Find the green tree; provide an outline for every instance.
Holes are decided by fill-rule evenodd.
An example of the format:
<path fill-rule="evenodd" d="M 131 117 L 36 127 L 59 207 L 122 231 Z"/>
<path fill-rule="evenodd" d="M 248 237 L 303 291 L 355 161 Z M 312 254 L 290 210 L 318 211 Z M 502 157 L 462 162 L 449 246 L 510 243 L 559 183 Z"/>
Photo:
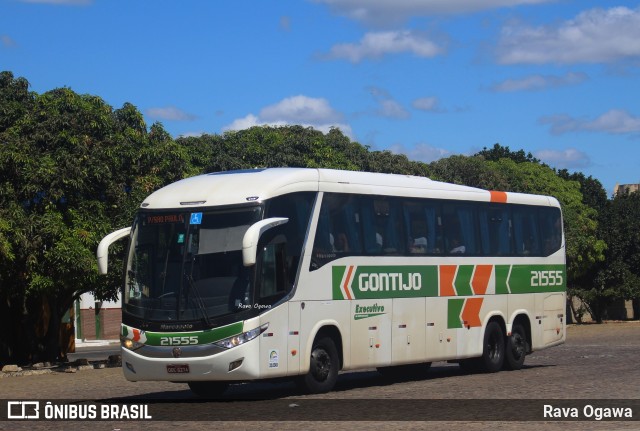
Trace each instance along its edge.
<path fill-rule="evenodd" d="M 498 161 L 505 158 L 510 159 L 517 163 L 529 162 L 534 163 L 541 163 L 541 161 L 533 156 L 530 152 L 526 153 L 522 149 L 514 152 L 507 146 L 502 146 L 497 143 L 490 149 L 485 147 L 479 152 L 474 155 L 480 156 L 489 161 Z"/>
<path fill-rule="evenodd" d="M 595 288 L 594 281 L 604 266 L 608 266 L 605 253 L 605 259 L 588 266 L 573 278 L 568 290 L 568 298 L 572 313 L 578 322 L 581 322 L 585 312 L 589 312 L 594 320 L 601 321 L 602 317 L 603 304 L 611 302 L 610 295 L 614 294 L 614 289 L 605 290 Z M 601 228 L 606 221 L 603 215 L 609 204 L 606 192 L 600 181 L 590 176 L 586 176 L 580 172 L 569 173 L 565 168 L 557 172 L 560 177 L 569 181 L 577 181 L 580 185 L 580 190 L 582 194 L 582 202 L 597 212 L 598 228 L 595 236 L 606 244 L 607 240 L 603 237 Z M 573 299 L 578 297 L 581 301 L 577 303 Z"/>
<path fill-rule="evenodd" d="M 560 177 L 566 180 L 573 181 L 577 181 L 580 185 L 580 189 L 583 196 L 583 203 L 588 206 L 594 209 L 599 213 L 604 210 L 608 202 L 607 194 L 601 182 L 591 176 L 586 176 L 580 172 L 569 173 L 565 168 L 557 172 Z"/>
<path fill-rule="evenodd" d="M 607 244 L 604 261 L 591 273 L 593 280 L 580 291 L 579 295 L 587 305 L 589 311 L 594 320 L 601 322 L 606 316 L 607 306 L 617 299 L 628 300 L 634 300 L 637 314 L 638 302 L 640 295 L 640 223 L 638 223 L 638 214 L 640 214 L 640 193 L 623 193 L 615 196 L 606 206 L 601 214 L 600 233 Z"/>
<path fill-rule="evenodd" d="M 469 157 L 461 155 L 455 155 L 432 162 L 429 166 L 432 179 L 452 183 L 492 190 L 509 190 L 510 185 L 508 179 L 501 173 L 485 161 L 485 159 L 477 156 Z"/>
<path fill-rule="evenodd" d="M 158 123 L 148 132 L 142 116 L 133 105 L 127 104 L 116 111 L 97 96 L 77 94 L 66 87 L 40 94 L 25 93 L 28 87 L 22 78 L 14 79 L 3 73 L 1 79 L 0 100 L 17 100 L 10 109 L 1 111 L 0 121 L 5 127 L 0 133 L 0 221 L 0 312 L 1 326 L 13 330 L 0 332 L 0 364 L 10 360 L 20 363 L 57 360 L 66 356 L 59 343 L 60 319 L 80 294 L 90 291 L 105 299 L 115 296 L 120 286 L 120 271 L 114 267 L 110 277 L 99 277 L 94 252 L 103 235 L 117 228 L 129 225 L 134 211 L 146 195 L 161 186 L 192 173 L 186 150 L 175 143 Z"/>

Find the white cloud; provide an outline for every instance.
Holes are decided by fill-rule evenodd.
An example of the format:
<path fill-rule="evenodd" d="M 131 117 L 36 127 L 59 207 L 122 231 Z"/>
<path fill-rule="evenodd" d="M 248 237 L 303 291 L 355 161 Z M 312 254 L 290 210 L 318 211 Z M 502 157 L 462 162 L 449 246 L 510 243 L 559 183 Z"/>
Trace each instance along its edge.
<path fill-rule="evenodd" d="M 503 28 L 497 50 L 498 61 L 503 64 L 532 64 L 555 63 L 569 64 L 578 63 L 608 63 L 623 59 L 640 57 L 640 7 L 632 9 L 621 6 L 608 9 L 592 9 L 581 13 L 573 19 L 554 25 L 535 27 L 528 26 L 520 22 L 511 23 Z"/>
<path fill-rule="evenodd" d="M 412 17 L 440 15 L 447 14 L 461 14 L 502 7 L 509 7 L 528 4 L 538 4 L 551 2 L 556 0 L 396 0 L 392 1 L 388 0 L 314 0 L 318 3 L 327 4 L 334 12 L 352 19 L 378 25 L 386 25 L 397 24 Z"/>
<path fill-rule="evenodd" d="M 145 111 L 146 115 L 152 118 L 161 120 L 176 121 L 192 121 L 198 118 L 196 116 L 185 112 L 177 108 L 172 106 L 166 107 L 160 107 L 150 108 Z"/>
<path fill-rule="evenodd" d="M 562 134 L 570 132 L 582 131 L 593 132 L 601 132 L 613 134 L 635 134 L 640 133 L 640 117 L 636 117 L 623 110 L 613 109 L 594 119 L 575 118 L 565 114 L 561 114 L 543 117 L 538 121 L 542 124 L 550 125 L 550 131 L 554 134 Z"/>
<path fill-rule="evenodd" d="M 410 113 L 385 90 L 379 87 L 371 86 L 366 88 L 374 98 L 378 104 L 378 108 L 376 111 L 376 115 L 388 118 L 405 119 L 410 117 Z"/>
<path fill-rule="evenodd" d="M 401 144 L 396 144 L 389 148 L 390 151 L 397 154 L 405 154 L 409 159 L 428 163 L 451 155 L 451 153 L 445 149 L 437 148 L 425 143 L 419 143 L 411 148 L 407 148 Z"/>
<path fill-rule="evenodd" d="M 332 108 L 327 100 L 322 98 L 313 98 L 303 95 L 299 95 L 283 99 L 275 104 L 267 106 L 261 109 L 259 115 L 249 114 L 242 118 L 237 119 L 228 125 L 223 127 L 223 131 L 230 130 L 241 130 L 260 125 L 280 126 L 289 125 L 301 125 L 305 127 L 312 127 L 325 133 L 329 132 L 331 128 L 337 127 L 347 136 L 352 137 L 352 131 L 350 126 L 342 122 L 343 116 Z"/>
<path fill-rule="evenodd" d="M 276 104 L 265 107 L 260 112 L 260 119 L 268 122 L 282 120 L 295 123 L 301 122 L 308 123 L 315 123 L 335 121 L 343 117 L 332 108 L 326 99 L 322 98 L 313 98 L 302 95 L 298 95 L 284 99 Z"/>
<path fill-rule="evenodd" d="M 389 99 L 379 101 L 380 107 L 377 113 L 381 116 L 389 118 L 404 119 L 411 117 L 409 113 L 399 102 Z"/>
<path fill-rule="evenodd" d="M 587 154 L 574 148 L 570 148 L 562 151 L 550 149 L 546 149 L 535 152 L 534 156 L 553 167 L 562 169 L 563 168 L 570 169 L 585 168 L 591 166 L 591 160 Z"/>
<path fill-rule="evenodd" d="M 416 109 L 424 111 L 433 112 L 442 112 L 442 110 L 439 106 L 439 101 L 437 97 L 424 97 L 416 99 L 412 102 L 412 106 Z"/>
<path fill-rule="evenodd" d="M 543 75 L 532 75 L 517 79 L 508 79 L 499 83 L 495 84 L 491 87 L 491 91 L 500 92 L 533 91 L 578 84 L 588 79 L 587 75 L 583 73 L 575 73 L 569 72 L 563 76 Z"/>
<path fill-rule="evenodd" d="M 353 63 L 358 63 L 365 59 L 378 59 L 390 54 L 409 53 L 419 57 L 426 58 L 433 57 L 443 52 L 443 49 L 433 42 L 413 32 L 405 30 L 401 31 L 370 32 L 365 34 L 361 40 L 357 43 L 346 43 L 334 45 L 325 57 L 328 59 L 345 59 Z"/>

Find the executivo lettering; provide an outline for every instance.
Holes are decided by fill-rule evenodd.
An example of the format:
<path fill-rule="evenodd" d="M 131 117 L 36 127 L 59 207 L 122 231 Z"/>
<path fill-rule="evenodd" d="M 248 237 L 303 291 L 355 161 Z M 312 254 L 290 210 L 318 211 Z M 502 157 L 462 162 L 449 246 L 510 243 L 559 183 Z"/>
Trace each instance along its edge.
<path fill-rule="evenodd" d="M 355 305 L 355 309 L 354 320 L 359 320 L 367 318 L 385 314 L 385 307 L 376 303 L 372 305 L 364 306 L 357 304 Z"/>
<path fill-rule="evenodd" d="M 356 305 L 355 308 L 355 312 L 358 313 L 383 313 L 384 311 L 384 306 L 379 306 L 377 303 L 370 306 L 366 306 Z"/>

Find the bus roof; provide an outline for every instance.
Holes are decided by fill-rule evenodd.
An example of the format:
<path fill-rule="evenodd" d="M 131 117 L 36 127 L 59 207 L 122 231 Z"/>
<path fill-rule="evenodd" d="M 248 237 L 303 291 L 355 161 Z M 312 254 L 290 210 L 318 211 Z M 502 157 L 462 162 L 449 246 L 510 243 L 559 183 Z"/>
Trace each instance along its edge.
<path fill-rule="evenodd" d="M 150 209 L 160 209 L 244 204 L 267 199 L 289 193 L 307 191 L 319 191 L 446 199 L 505 202 L 559 207 L 557 200 L 550 197 L 507 192 L 493 192 L 471 187 L 440 182 L 423 177 L 405 175 L 308 168 L 270 168 L 219 172 L 206 174 L 184 179 L 161 188 L 146 198 L 140 207 Z"/>

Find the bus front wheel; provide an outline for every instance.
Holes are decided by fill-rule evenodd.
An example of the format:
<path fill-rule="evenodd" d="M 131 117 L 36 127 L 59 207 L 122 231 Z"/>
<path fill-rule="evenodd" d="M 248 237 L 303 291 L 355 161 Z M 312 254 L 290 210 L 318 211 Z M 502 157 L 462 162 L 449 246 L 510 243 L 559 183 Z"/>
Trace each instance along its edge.
<path fill-rule="evenodd" d="M 314 342 L 311 354 L 309 372 L 298 379 L 298 384 L 302 390 L 308 393 L 324 393 L 330 391 L 334 386 L 337 380 L 339 364 L 339 359 L 336 347 L 334 341 L 329 337 L 323 337 Z"/>

